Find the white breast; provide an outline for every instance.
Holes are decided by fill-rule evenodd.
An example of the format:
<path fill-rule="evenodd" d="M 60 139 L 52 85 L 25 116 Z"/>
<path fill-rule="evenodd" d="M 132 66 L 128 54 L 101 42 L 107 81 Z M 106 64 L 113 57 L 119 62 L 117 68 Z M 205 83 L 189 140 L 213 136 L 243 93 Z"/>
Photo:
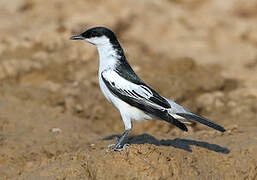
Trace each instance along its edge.
<path fill-rule="evenodd" d="M 138 120 L 142 120 L 151 119 L 151 117 L 140 110 L 132 106 L 131 106 L 118 98 L 111 93 L 104 83 L 102 79 L 101 74 L 104 70 L 114 68 L 116 63 L 117 63 L 119 56 L 116 51 L 112 46 L 110 43 L 103 43 L 105 44 L 97 45 L 97 49 L 98 49 L 100 63 L 99 64 L 99 71 L 98 75 L 100 88 L 102 92 L 107 99 L 109 101 L 119 110 L 121 114 L 124 114 L 131 119 Z"/>
<path fill-rule="evenodd" d="M 104 83 L 100 74 L 99 75 L 99 80 L 100 88 L 102 92 L 109 102 L 110 102 L 121 112 L 119 113 L 127 114 L 125 115 L 131 119 L 139 121 L 142 120 L 149 120 L 153 118 L 149 115 L 145 113 L 139 109 L 132 106 L 121 100 L 117 97 L 112 94 L 109 90 Z"/>

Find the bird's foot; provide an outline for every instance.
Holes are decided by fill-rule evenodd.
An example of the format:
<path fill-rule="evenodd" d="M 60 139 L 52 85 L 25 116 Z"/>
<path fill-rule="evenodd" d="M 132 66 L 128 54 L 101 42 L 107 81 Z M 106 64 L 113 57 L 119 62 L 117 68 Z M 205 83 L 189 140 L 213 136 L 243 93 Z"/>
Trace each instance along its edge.
<path fill-rule="evenodd" d="M 125 130 L 125 131 L 118 140 L 115 145 L 112 144 L 107 147 L 113 151 L 121 151 L 125 149 L 125 148 L 129 146 L 129 144 L 125 143 L 125 144 L 123 143 L 125 138 L 128 134 L 130 131 L 130 129 L 129 129 Z"/>
<path fill-rule="evenodd" d="M 127 143 L 123 145 L 117 144 L 112 144 L 108 145 L 108 149 L 110 149 L 112 151 L 122 151 L 128 147 L 129 147 L 130 144 Z"/>

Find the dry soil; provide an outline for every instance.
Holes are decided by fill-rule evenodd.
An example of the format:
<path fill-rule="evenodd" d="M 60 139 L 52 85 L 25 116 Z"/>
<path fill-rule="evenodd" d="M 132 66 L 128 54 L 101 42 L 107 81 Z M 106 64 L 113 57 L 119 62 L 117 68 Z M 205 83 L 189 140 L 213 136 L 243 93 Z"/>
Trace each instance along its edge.
<path fill-rule="evenodd" d="M 132 0 L 128 1 L 80 0 L 73 1 L 67 0 L 0 0 L 0 156 L 0 179 L 135 179 L 257 179 L 257 34 L 257 0 L 236 0 L 232 1 L 216 0 Z M 102 95 L 99 89 L 97 77 L 98 55 L 95 47 L 81 42 L 69 41 L 69 37 L 97 25 L 109 27 L 117 34 L 125 50 L 128 60 L 142 79 L 161 94 L 222 125 L 228 130 L 224 134 L 199 124 L 189 125 L 189 132 L 185 133 L 171 125 L 157 120 L 134 124 L 133 130 L 127 140 L 132 146 L 120 152 L 110 152 L 106 146 L 115 142 L 123 130 L 123 123 L 118 112 Z"/>

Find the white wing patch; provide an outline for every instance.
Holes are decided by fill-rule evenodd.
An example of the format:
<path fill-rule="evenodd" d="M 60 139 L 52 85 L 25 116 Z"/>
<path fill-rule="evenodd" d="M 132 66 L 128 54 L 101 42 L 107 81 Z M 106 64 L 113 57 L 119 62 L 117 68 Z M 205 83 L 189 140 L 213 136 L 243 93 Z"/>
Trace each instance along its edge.
<path fill-rule="evenodd" d="M 154 96 L 153 95 L 153 94 L 149 88 L 145 86 L 132 83 L 125 79 L 120 76 L 119 75 L 119 74 L 112 70 L 108 70 L 110 71 L 104 71 L 102 74 L 102 75 L 105 79 L 107 81 L 111 84 L 111 86 L 118 90 L 121 93 L 132 98 L 140 99 L 140 100 L 144 99 L 148 99 Z"/>

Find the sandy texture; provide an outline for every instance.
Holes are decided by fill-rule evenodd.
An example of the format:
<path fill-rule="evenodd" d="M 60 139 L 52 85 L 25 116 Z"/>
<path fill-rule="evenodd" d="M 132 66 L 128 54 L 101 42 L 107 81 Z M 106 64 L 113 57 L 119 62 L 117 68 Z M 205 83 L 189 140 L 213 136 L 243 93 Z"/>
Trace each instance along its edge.
<path fill-rule="evenodd" d="M 257 179 L 257 30 L 257 0 L 237 0 L 233 1 L 215 0 L 136 0 L 124 1 L 112 0 L 108 1 L 78 0 L 74 1 L 66 0 L 0 0 L 0 7 L 0 144 L 0 179 L 144 179 Z M 98 57 L 95 47 L 79 42 L 69 41 L 69 37 L 83 31 L 87 28 L 95 25 L 104 25 L 112 29 L 118 36 L 124 48 L 129 61 L 140 76 L 160 93 L 224 126 L 228 130 L 223 134 L 199 124 L 190 126 L 187 134 L 169 124 L 159 121 L 135 123 L 128 140 L 133 145 L 121 152 L 112 152 L 107 149 L 108 144 L 114 143 L 123 131 L 123 123 L 117 110 L 105 100 L 99 89 L 97 77 Z"/>

